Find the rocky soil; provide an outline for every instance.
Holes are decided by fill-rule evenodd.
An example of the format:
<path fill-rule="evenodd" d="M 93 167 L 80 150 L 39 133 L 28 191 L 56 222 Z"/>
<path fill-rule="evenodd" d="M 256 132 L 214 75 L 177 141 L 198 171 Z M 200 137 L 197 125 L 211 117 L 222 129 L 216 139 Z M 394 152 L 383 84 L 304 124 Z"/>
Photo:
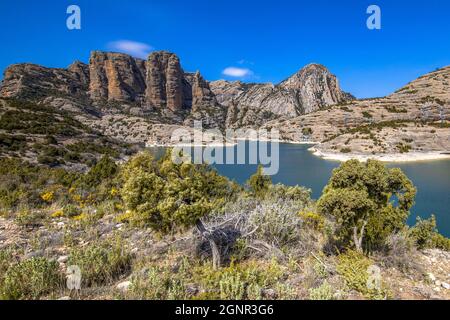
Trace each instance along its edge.
<path fill-rule="evenodd" d="M 62 271 L 67 269 L 68 256 L 73 246 L 82 248 L 101 241 L 119 237 L 125 241 L 126 245 L 123 250 L 132 253 L 134 261 L 152 261 L 156 263 L 162 259 L 169 263 L 173 263 L 172 268 L 176 268 L 181 256 L 186 254 L 187 250 L 191 250 L 195 239 L 193 233 L 180 234 L 175 237 L 167 237 L 162 239 L 147 229 L 136 230 L 129 226 L 115 221 L 115 216 L 106 216 L 94 223 L 86 224 L 66 218 L 59 218 L 31 228 L 20 226 L 11 218 L 0 218 L 0 249 L 12 246 L 19 249 L 21 253 L 18 259 L 28 259 L 34 257 L 45 257 L 57 261 Z M 392 267 L 383 266 L 383 257 L 373 257 L 374 261 L 381 266 L 382 281 L 388 285 L 392 299 L 418 300 L 427 299 L 450 299 L 450 253 L 435 249 L 418 252 L 408 258 L 415 263 L 414 269 L 409 271 L 402 271 Z M 127 298 L 127 293 L 131 286 L 133 277 L 146 270 L 138 268 L 139 262 L 132 271 L 125 273 L 108 285 L 82 288 L 80 292 L 72 292 L 64 287 L 46 298 L 50 299 L 104 299 Z M 299 295 L 305 299 L 309 298 L 307 288 L 311 261 L 317 261 L 317 255 L 313 254 L 296 262 L 299 267 L 294 269 L 286 280 L 289 285 L 294 286 Z M 343 284 L 343 280 L 336 273 L 328 281 L 338 293 Z M 332 257 L 323 257 L 318 260 L 332 270 L 335 268 L 336 260 Z M 340 298 L 349 299 L 364 299 L 359 292 L 353 292 Z M 186 290 L 198 290 L 196 284 L 192 283 Z M 268 299 L 275 298 L 270 296 L 271 289 L 266 289 L 265 293 Z"/>

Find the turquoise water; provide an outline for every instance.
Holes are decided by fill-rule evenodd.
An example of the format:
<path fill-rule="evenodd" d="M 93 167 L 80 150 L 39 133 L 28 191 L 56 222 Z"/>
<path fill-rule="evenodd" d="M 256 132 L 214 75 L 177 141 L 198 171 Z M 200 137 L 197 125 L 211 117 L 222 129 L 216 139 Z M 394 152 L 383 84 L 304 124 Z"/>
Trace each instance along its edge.
<path fill-rule="evenodd" d="M 437 161 L 386 164 L 390 167 L 398 167 L 402 169 L 418 189 L 416 204 L 413 208 L 408 223 L 414 224 L 417 216 L 427 218 L 435 214 L 440 232 L 450 238 L 450 160 Z M 272 179 L 274 183 L 282 183 L 288 185 L 300 185 L 312 189 L 313 199 L 318 199 L 334 168 L 338 167 L 340 163 L 336 161 L 324 160 L 315 156 L 307 150 L 311 146 L 287 144 L 280 144 L 279 155 L 280 160 L 279 171 Z M 224 165 L 214 165 L 218 172 L 242 184 L 256 171 L 258 165 Z M 159 148 L 154 151 L 160 154 L 164 150 Z M 247 156 L 250 146 L 246 142 Z M 237 147 L 230 147 L 236 150 Z"/>

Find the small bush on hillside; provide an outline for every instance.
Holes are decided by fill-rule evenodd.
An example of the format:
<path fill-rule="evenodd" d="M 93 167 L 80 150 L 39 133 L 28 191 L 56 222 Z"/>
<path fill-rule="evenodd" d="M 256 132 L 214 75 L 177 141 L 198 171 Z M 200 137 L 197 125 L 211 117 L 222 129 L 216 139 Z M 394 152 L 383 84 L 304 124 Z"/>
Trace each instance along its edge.
<path fill-rule="evenodd" d="M 74 248 L 70 254 L 69 257 L 68 265 L 75 265 L 81 268 L 83 286 L 91 287 L 90 286 L 107 284 L 116 279 L 130 270 L 132 256 L 126 250 L 121 242 L 117 241 L 118 242 L 111 242 L 95 243 L 83 248 Z"/>
<path fill-rule="evenodd" d="M 256 238 L 266 242 L 271 245 L 281 248 L 288 245 L 294 245 L 298 240 L 302 222 L 300 218 L 293 209 L 292 203 L 287 201 L 280 201 L 273 203 L 268 201 L 264 201 L 249 213 L 247 223 L 257 228 L 254 234 Z"/>
<path fill-rule="evenodd" d="M 382 255 L 382 260 L 385 266 L 397 268 L 403 272 L 406 272 L 414 270 L 420 270 L 419 266 L 414 258 L 416 251 L 414 240 L 410 236 L 406 230 L 402 230 L 389 236 L 386 241 L 387 248 L 386 252 Z"/>
<path fill-rule="evenodd" d="M 16 214 L 15 220 L 18 225 L 25 227 L 37 227 L 42 225 L 47 216 L 45 212 L 39 210 L 23 209 Z"/>
<path fill-rule="evenodd" d="M 270 177 L 264 174 L 263 170 L 264 170 L 262 166 L 259 166 L 256 173 L 248 180 L 247 184 L 252 195 L 256 197 L 264 197 L 272 184 L 272 181 Z"/>
<path fill-rule="evenodd" d="M 190 297 L 186 291 L 186 279 L 178 274 L 174 274 L 171 270 L 161 267 L 152 266 L 145 270 L 145 275 L 141 275 L 133 278 L 132 283 L 131 292 L 127 295 L 134 299 L 153 300 L 185 300 Z"/>
<path fill-rule="evenodd" d="M 315 288 L 311 288 L 309 291 L 309 299 L 312 300 L 334 300 L 334 291 L 330 284 L 326 281 L 324 281 L 319 287 Z"/>
<path fill-rule="evenodd" d="M 71 218 L 75 217 L 81 214 L 81 210 L 78 206 L 71 204 L 67 204 L 69 205 L 64 206 L 62 210 L 62 214 L 64 217 Z"/>
<path fill-rule="evenodd" d="M 97 186 L 104 181 L 111 181 L 115 177 L 118 172 L 118 167 L 114 161 L 108 156 L 104 156 L 95 166 L 91 168 L 89 172 L 85 175 L 83 181 L 87 186 L 92 188 Z"/>
<path fill-rule="evenodd" d="M 54 191 L 53 202 L 57 202 L 67 197 L 67 190 L 78 178 L 80 174 L 68 172 L 62 169 L 51 169 L 34 165 L 15 159 L 0 159 L 0 205 L 3 209 L 14 210 L 20 207 L 41 208 L 49 204 L 42 198 L 42 194 L 49 190 Z"/>
<path fill-rule="evenodd" d="M 324 231 L 326 222 L 325 218 L 321 215 L 315 212 L 309 211 L 301 211 L 299 214 L 300 218 L 302 219 L 305 226 L 312 229 L 320 232 Z"/>
<path fill-rule="evenodd" d="M 280 184 L 272 185 L 268 188 L 266 195 L 266 200 L 271 200 L 278 201 L 279 199 L 288 201 L 292 201 L 302 205 L 304 207 L 308 207 L 312 205 L 311 195 L 312 191 L 303 187 L 299 186 L 288 186 Z"/>
<path fill-rule="evenodd" d="M 280 264 L 274 261 L 261 263 L 251 261 L 239 264 L 233 264 L 226 268 L 215 270 L 207 265 L 196 266 L 193 270 L 193 275 L 195 282 L 200 284 L 205 294 L 196 298 L 200 299 L 225 300 L 266 299 L 294 299 L 297 293 L 291 288 L 281 286 L 277 286 L 281 279 L 286 276 L 286 271 Z M 271 297 L 264 296 L 264 289 L 275 289 L 275 295 Z"/>
<path fill-rule="evenodd" d="M 366 297 L 372 299 L 385 299 L 387 296 L 387 292 L 380 283 L 381 287 L 379 289 L 375 288 L 370 289 L 368 285 L 369 275 L 369 267 L 373 266 L 374 262 L 362 254 L 356 251 L 351 250 L 343 254 L 339 255 L 338 260 L 337 271 L 344 279 L 347 287 L 352 290 L 358 291 Z"/>
<path fill-rule="evenodd" d="M 44 295 L 52 293 L 62 285 L 62 276 L 59 271 L 59 267 L 57 261 L 50 261 L 44 258 L 33 258 L 20 262 L 10 267 L 6 273 L 0 290 L 0 294 L 1 298 L 9 300 L 30 299 L 37 299 Z"/>
<path fill-rule="evenodd" d="M 434 248 L 450 251 L 450 240 L 438 233 L 436 219 L 434 215 L 431 218 L 424 220 L 419 217 L 417 219 L 416 225 L 410 229 L 410 235 L 413 240 L 419 249 Z"/>
<path fill-rule="evenodd" d="M 7 248 L 8 249 L 0 249 L 0 289 L 2 286 L 2 284 L 4 280 L 6 273 L 10 267 L 16 263 L 17 263 L 16 259 L 12 250 Z"/>

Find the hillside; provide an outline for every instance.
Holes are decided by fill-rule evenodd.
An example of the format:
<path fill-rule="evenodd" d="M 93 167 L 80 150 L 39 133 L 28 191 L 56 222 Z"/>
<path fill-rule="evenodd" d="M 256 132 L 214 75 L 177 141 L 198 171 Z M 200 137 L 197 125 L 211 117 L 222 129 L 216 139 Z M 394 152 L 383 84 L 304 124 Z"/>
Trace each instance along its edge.
<path fill-rule="evenodd" d="M 83 300 L 91 299 L 196 300 L 275 300 L 310 299 L 314 300 L 449 299 L 450 241 L 437 232 L 435 219 L 419 220 L 415 226 L 407 226 L 406 221 L 415 196 L 415 187 L 400 170 L 387 168 L 375 160 L 364 164 L 350 160 L 335 171 L 319 202 L 312 200 L 310 190 L 297 186 L 275 185 L 258 170 L 244 189 L 206 167 L 191 164 L 175 165 L 168 156 L 157 162 L 149 153 L 140 153 L 119 166 L 106 156 L 85 174 L 76 174 L 71 171 L 41 167 L 10 159 L 0 159 L 0 300 L 42 299 Z M 401 199 L 395 205 L 382 201 L 388 192 Z M 361 232 L 361 242 L 353 240 L 353 228 L 366 228 L 366 232 Z M 365 223 L 352 219 L 339 219 L 340 215 L 360 214 Z M 80 283 L 77 290 L 68 290 L 68 280 Z M 73 278 L 75 270 L 79 270 L 79 278 Z"/>
<path fill-rule="evenodd" d="M 263 127 L 268 128 L 277 128 L 285 140 L 293 142 L 313 141 L 322 143 L 315 147 L 318 155 L 335 157 L 343 154 L 349 157 L 364 156 L 416 153 L 434 153 L 438 155 L 450 152 L 450 132 L 449 128 L 450 98 L 450 67 L 446 67 L 425 75 L 413 81 L 393 94 L 383 98 L 356 100 L 346 103 L 335 105 L 324 110 L 294 118 L 270 122 Z"/>

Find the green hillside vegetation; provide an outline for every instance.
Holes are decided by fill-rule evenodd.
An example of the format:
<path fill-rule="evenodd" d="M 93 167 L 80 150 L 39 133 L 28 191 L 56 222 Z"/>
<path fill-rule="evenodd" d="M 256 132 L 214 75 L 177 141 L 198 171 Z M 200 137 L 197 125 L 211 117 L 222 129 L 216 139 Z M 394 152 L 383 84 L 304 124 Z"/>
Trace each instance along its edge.
<path fill-rule="evenodd" d="M 416 188 L 400 169 L 389 169 L 379 162 L 371 161 L 365 164 L 350 160 L 335 170 L 322 196 L 317 202 L 311 199 L 311 191 L 299 186 L 274 185 L 260 167 L 243 188 L 206 166 L 187 163 L 176 165 L 171 160 L 171 151 L 157 161 L 148 151 L 136 155 L 124 164 L 118 164 L 107 154 L 86 173 L 74 173 L 61 168 L 42 167 L 13 159 L 0 159 L 0 215 L 34 240 L 0 247 L 0 299 L 23 299 L 56 298 L 70 293 L 65 288 L 64 275 L 56 262 L 55 252 L 65 252 L 69 265 L 79 265 L 83 276 L 81 298 L 164 299 L 343 299 L 356 294 L 365 299 L 390 299 L 394 288 L 384 280 L 377 288 L 367 288 L 368 268 L 375 264 L 383 268 L 394 267 L 408 276 L 411 272 L 421 274 L 411 258 L 415 251 L 430 248 L 450 250 L 450 240 L 437 233 L 435 218 L 418 221 L 415 227 L 407 227 L 406 222 L 416 194 Z M 114 285 L 122 279 L 129 279 L 132 284 L 127 291 L 118 291 Z M 33 252 L 45 252 L 38 257 L 26 255 L 32 245 Z"/>
<path fill-rule="evenodd" d="M 27 159 L 40 164 L 53 167 L 76 165 L 82 165 L 86 168 L 92 167 L 104 154 L 117 159 L 124 155 L 130 155 L 134 149 L 128 144 L 106 137 L 86 126 L 76 119 L 76 114 L 59 110 L 50 106 L 12 99 L 1 98 L 0 103 L 0 157 Z"/>

